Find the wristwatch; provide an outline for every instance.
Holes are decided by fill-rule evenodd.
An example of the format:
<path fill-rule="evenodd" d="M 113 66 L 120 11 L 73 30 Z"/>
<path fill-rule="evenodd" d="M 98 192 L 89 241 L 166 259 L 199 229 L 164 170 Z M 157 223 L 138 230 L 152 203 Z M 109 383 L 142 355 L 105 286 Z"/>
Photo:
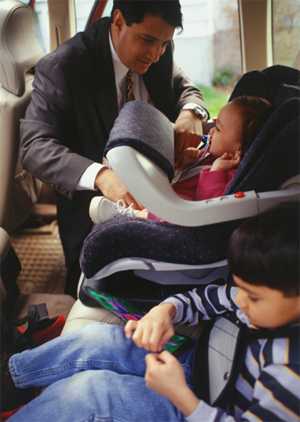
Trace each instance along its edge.
<path fill-rule="evenodd" d="M 182 110 L 188 110 L 192 111 L 195 115 L 196 116 L 203 121 L 207 121 L 209 116 L 207 111 L 201 106 L 196 104 L 190 103 L 186 103 L 182 108 Z"/>

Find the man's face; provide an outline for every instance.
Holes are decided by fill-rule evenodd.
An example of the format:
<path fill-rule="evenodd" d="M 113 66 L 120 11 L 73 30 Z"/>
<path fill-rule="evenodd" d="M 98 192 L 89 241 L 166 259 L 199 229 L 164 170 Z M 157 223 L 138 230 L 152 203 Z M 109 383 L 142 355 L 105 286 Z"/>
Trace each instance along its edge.
<path fill-rule="evenodd" d="M 149 68 L 153 63 L 158 62 L 160 58 L 165 51 L 167 46 L 172 39 L 175 29 L 161 18 L 157 16 L 149 15 L 145 15 L 144 20 L 139 23 L 134 23 L 130 26 L 127 26 L 121 11 L 117 10 L 114 13 L 112 23 L 112 38 L 114 47 L 119 57 L 123 64 L 133 71 L 141 75 L 147 72 Z"/>
<path fill-rule="evenodd" d="M 293 296 L 289 297 L 284 295 L 281 291 L 269 288 L 263 285 L 254 285 L 249 283 L 235 275 L 234 274 L 233 278 L 238 290 L 235 301 L 243 313 L 245 313 L 252 325 L 258 328 L 268 328 L 272 329 L 280 327 L 292 322 L 299 321 L 300 319 L 300 296 Z"/>
<path fill-rule="evenodd" d="M 219 157 L 225 153 L 234 153 L 242 148 L 241 147 L 243 124 L 241 113 L 237 106 L 229 103 L 222 108 L 216 120 L 216 125 L 210 130 L 209 135 L 211 136 L 210 145 L 210 150 L 209 150 L 213 157 Z"/>

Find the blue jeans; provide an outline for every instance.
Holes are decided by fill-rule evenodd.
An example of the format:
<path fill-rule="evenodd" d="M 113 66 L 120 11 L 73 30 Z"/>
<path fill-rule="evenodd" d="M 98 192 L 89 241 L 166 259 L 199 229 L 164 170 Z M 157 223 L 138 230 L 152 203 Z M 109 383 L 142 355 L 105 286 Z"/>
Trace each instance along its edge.
<path fill-rule="evenodd" d="M 165 398 L 159 395 L 147 387 L 144 380 L 146 351 L 135 346 L 133 342 L 125 337 L 122 327 L 95 322 L 71 334 L 57 338 L 34 349 L 25 351 L 11 357 L 9 364 L 12 377 L 16 386 L 20 388 L 35 387 L 46 387 L 40 395 L 18 411 L 9 421 L 54 422 L 93 422 L 124 422 L 169 422 L 184 421 L 184 416 Z M 189 385 L 191 376 L 192 350 L 183 354 L 180 359 Z"/>

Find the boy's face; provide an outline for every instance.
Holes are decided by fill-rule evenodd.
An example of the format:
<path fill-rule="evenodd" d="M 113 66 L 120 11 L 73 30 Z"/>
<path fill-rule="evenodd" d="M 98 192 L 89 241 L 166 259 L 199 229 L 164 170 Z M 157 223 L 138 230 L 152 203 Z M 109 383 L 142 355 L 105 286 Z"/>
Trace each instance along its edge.
<path fill-rule="evenodd" d="M 165 51 L 173 36 L 175 28 L 171 26 L 159 16 L 145 15 L 144 20 L 139 23 L 134 23 L 128 27 L 120 10 L 114 12 L 112 23 L 112 36 L 114 47 L 122 63 L 133 71 L 141 75 L 147 72 L 149 68 L 153 63 L 158 62 L 160 58 Z"/>
<path fill-rule="evenodd" d="M 238 289 L 238 292 L 235 301 L 239 307 L 247 316 L 252 325 L 258 328 L 267 328 L 272 329 L 286 325 L 286 324 L 300 320 L 300 296 L 287 297 L 280 291 L 261 285 L 261 286 L 248 283 L 237 276 L 233 275 L 234 281 Z"/>
<path fill-rule="evenodd" d="M 241 149 L 242 133 L 242 118 L 241 113 L 239 109 L 236 105 L 229 103 L 222 108 L 216 120 L 216 126 L 211 129 L 209 133 L 211 137 L 210 142 L 210 148 L 209 150 L 213 157 L 219 157 L 225 153 L 233 153 L 233 154 Z"/>

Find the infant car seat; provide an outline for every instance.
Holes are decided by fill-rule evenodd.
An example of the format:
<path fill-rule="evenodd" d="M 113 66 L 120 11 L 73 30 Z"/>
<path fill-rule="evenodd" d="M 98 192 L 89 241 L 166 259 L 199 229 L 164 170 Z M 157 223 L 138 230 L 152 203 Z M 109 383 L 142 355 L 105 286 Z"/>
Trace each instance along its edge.
<path fill-rule="evenodd" d="M 110 165 L 126 184 L 133 196 L 152 212 L 167 221 L 163 223 L 119 216 L 102 224 L 95 225 L 83 244 L 81 259 L 82 276 L 79 288 L 79 295 L 82 302 L 93 306 L 93 300 L 89 293 L 91 289 L 106 291 L 139 301 L 160 301 L 167 295 L 201 283 L 206 283 L 227 275 L 226 256 L 227 243 L 231 233 L 243 219 L 254 215 L 281 201 L 299 198 L 300 191 L 298 175 L 299 171 L 299 117 L 300 103 L 299 74 L 297 70 L 281 66 L 275 66 L 258 73 L 273 83 L 268 99 L 273 103 L 273 110 L 246 153 L 225 195 L 218 198 L 194 202 L 183 200 L 173 190 L 170 183 L 174 169 L 173 138 L 173 126 L 159 111 L 150 105 L 137 101 L 127 103 L 120 113 L 111 132 L 105 153 Z M 234 90 L 232 97 L 243 94 L 243 77 Z M 251 94 L 259 95 L 259 89 Z M 275 78 L 279 73 L 281 78 Z"/>

